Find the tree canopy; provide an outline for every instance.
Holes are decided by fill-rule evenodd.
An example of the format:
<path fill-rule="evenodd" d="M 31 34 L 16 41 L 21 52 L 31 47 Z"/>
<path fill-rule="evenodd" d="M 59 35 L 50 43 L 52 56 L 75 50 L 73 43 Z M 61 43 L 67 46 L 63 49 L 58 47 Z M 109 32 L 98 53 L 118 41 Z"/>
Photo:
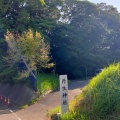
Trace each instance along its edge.
<path fill-rule="evenodd" d="M 9 31 L 13 36 L 14 41 L 17 48 L 19 48 L 21 54 L 25 56 L 26 61 L 31 68 L 36 68 L 37 72 L 46 71 L 48 72 L 48 67 L 50 67 L 52 62 L 55 64 L 54 69 L 55 73 L 60 74 L 67 74 L 71 78 L 81 78 L 86 76 L 93 76 L 96 69 L 105 67 L 114 62 L 118 62 L 120 59 L 120 49 L 119 51 L 120 41 L 119 39 L 120 35 L 120 13 L 112 6 L 104 4 L 106 3 L 94 4 L 88 1 L 68 0 L 63 1 L 61 0 L 15 0 L 0 0 L 0 40 L 1 38 L 0 46 L 2 46 L 0 49 L 1 56 L 0 63 L 5 63 L 0 65 L 0 70 L 2 70 L 4 64 L 6 64 L 5 60 L 6 56 L 12 60 L 15 56 L 9 50 L 6 43 L 4 35 Z M 13 71 L 16 71 L 18 64 L 14 64 L 12 69 L 12 73 L 10 72 L 11 77 L 13 77 Z M 7 70 L 10 71 L 11 67 L 10 69 L 3 69 L 5 74 L 1 73 L 4 78 L 7 73 Z M 49 71 L 53 72 L 53 67 Z M 9 51 L 10 53 L 6 52 Z"/>

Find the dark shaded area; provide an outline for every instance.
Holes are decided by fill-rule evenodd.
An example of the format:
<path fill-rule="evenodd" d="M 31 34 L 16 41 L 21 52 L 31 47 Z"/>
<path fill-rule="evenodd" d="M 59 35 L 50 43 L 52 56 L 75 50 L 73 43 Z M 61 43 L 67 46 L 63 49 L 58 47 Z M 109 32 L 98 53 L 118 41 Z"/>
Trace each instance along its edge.
<path fill-rule="evenodd" d="M 37 91 L 37 83 L 35 82 L 37 82 L 36 78 L 32 75 L 30 74 L 28 78 L 30 79 L 30 84 L 33 89 L 33 90 Z"/>
<path fill-rule="evenodd" d="M 25 86 L 27 85 L 24 84 L 12 84 L 6 83 L 8 84 L 0 84 L 0 99 L 2 95 L 2 102 L 6 105 L 8 105 L 4 103 L 5 97 L 6 97 L 8 101 L 8 97 L 10 99 L 10 103 L 9 107 L 13 109 L 13 110 L 17 110 L 20 109 L 20 106 L 24 105 L 31 101 L 33 99 L 39 96 L 38 95 L 34 90 L 33 90 Z M 0 109 L 2 109 L 1 107 Z"/>
<path fill-rule="evenodd" d="M 29 78 L 25 78 L 29 81 L 31 88 L 35 91 L 37 91 L 37 82 L 36 84 L 37 81 L 35 77 L 30 73 L 28 77 Z M 19 71 L 21 72 L 28 71 L 28 69 L 23 61 L 22 61 L 18 63 L 19 65 Z M 33 73 L 34 75 L 34 71 L 32 71 Z"/>
<path fill-rule="evenodd" d="M 68 90 L 73 90 L 79 88 L 81 88 L 89 83 L 89 80 L 83 80 L 85 81 L 81 80 L 72 80 L 74 81 L 69 81 L 71 82 L 68 86 Z"/>
<path fill-rule="evenodd" d="M 24 62 L 22 61 L 21 60 L 18 64 L 19 70 L 21 73 L 23 71 L 27 71 L 28 70 Z"/>

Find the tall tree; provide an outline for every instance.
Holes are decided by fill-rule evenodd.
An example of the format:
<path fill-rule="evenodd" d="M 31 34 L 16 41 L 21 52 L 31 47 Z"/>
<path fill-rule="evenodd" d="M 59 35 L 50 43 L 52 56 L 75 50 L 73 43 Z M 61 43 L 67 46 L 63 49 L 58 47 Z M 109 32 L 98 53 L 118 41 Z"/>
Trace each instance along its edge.
<path fill-rule="evenodd" d="M 39 69 L 43 67 L 50 67 L 54 64 L 50 63 L 49 64 L 50 59 L 49 54 L 49 44 L 45 43 L 44 38 L 37 32 L 34 34 L 32 30 L 27 31 L 29 32 L 24 32 L 21 36 L 17 34 L 17 35 L 12 33 L 8 31 L 5 37 L 9 47 L 8 52 L 7 51 L 8 55 L 6 58 L 8 62 L 9 62 L 11 66 L 16 65 L 14 64 L 22 62 L 26 68 L 24 72 L 24 70 L 20 71 L 20 79 L 22 79 L 26 77 L 31 76 L 34 78 L 34 85 L 36 82 L 36 77 L 33 71 L 34 69 L 35 71 L 37 70 L 36 65 L 39 65 L 40 67 Z"/>
<path fill-rule="evenodd" d="M 119 13 L 111 6 L 105 6 L 107 7 L 101 9 L 100 5 L 96 5 L 87 1 L 77 1 L 69 4 L 69 2 L 65 4 L 66 9 L 68 14 L 64 15 L 68 20 L 67 25 L 66 26 L 64 20 L 61 19 L 61 25 L 58 25 L 51 36 L 52 43 L 51 44 L 51 50 L 53 57 L 56 62 L 56 68 L 58 73 L 63 74 L 68 74 L 68 76 L 73 77 L 85 77 L 86 75 L 86 70 L 88 75 L 93 75 L 95 71 L 95 69 L 100 68 L 102 68 L 106 66 L 115 60 L 120 60 L 119 57 L 115 56 L 116 57 L 111 57 L 115 51 L 112 49 L 115 44 L 113 43 L 119 43 L 118 37 L 119 35 L 119 25 L 120 20 Z M 118 51 L 120 50 L 116 47 Z M 118 52 L 116 52 L 117 54 L 118 56 Z M 69 12 L 67 11 L 70 10 Z M 63 67 L 60 66 L 65 66 Z"/>

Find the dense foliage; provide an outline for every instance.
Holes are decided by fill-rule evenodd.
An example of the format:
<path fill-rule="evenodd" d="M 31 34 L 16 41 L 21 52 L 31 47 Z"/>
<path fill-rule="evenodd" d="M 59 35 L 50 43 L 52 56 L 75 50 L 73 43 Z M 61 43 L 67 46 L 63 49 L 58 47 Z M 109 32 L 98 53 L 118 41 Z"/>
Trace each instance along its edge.
<path fill-rule="evenodd" d="M 105 67 L 112 63 L 120 60 L 120 49 L 119 51 L 120 41 L 119 39 L 120 35 L 120 15 L 116 9 L 112 6 L 106 5 L 105 3 L 97 4 L 97 5 L 87 1 L 67 0 L 64 1 L 60 0 L 15 0 L 1 0 L 0 3 L 0 46 L 2 46 L 0 49 L 1 56 L 0 57 L 0 77 L 1 81 L 13 79 L 19 78 L 19 72 L 14 72 L 19 70 L 20 65 L 19 67 L 18 62 L 11 67 L 5 58 L 9 58 L 8 49 L 4 36 L 7 30 L 8 31 L 13 34 L 15 41 L 21 52 L 22 56 L 24 55 L 25 58 L 29 58 L 25 62 L 31 63 L 30 68 L 32 64 L 36 68 L 37 72 L 51 72 L 53 71 L 58 74 L 67 74 L 69 78 L 79 78 L 93 76 L 96 69 Z M 36 33 L 44 38 L 44 42 L 45 42 L 43 51 L 48 48 L 48 51 L 44 52 L 44 56 L 47 56 L 48 59 L 44 60 L 41 58 L 43 54 L 39 54 L 38 50 L 40 46 L 38 40 L 35 45 L 31 39 L 29 35 L 25 40 L 25 33 L 30 32 L 32 29 L 33 39 L 34 39 Z M 55 64 L 53 68 L 48 69 L 45 64 L 49 64 L 53 62 Z M 9 70 L 10 76 L 6 76 Z M 30 39 L 29 43 L 28 45 L 27 39 Z M 11 57 L 15 58 L 14 57 L 11 53 Z M 21 69 L 25 68 L 20 68 Z"/>
<path fill-rule="evenodd" d="M 81 2 L 68 3 L 67 5 L 63 6 L 63 11 L 66 6 L 67 11 L 69 11 L 66 16 L 69 21 L 65 24 L 59 23 L 56 28 L 56 29 L 53 30 L 53 34 L 50 35 L 51 39 L 51 49 L 52 55 L 56 64 L 56 72 L 60 74 L 67 74 L 72 78 L 77 78 L 94 75 L 95 68 L 96 69 L 102 68 L 109 65 L 110 63 L 115 62 L 120 60 L 119 53 L 119 44 L 120 28 L 119 30 L 120 24 L 120 15 L 117 11 L 116 9 L 111 6 L 106 6 L 106 4 L 100 3 L 102 4 L 95 5 L 89 2 L 85 1 L 81 1 Z"/>

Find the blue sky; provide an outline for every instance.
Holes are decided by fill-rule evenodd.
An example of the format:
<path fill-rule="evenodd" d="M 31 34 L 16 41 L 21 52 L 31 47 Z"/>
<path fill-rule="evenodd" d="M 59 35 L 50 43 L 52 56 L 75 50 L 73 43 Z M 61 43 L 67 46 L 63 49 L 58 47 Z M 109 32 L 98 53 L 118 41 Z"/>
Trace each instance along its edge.
<path fill-rule="evenodd" d="M 117 8 L 117 9 L 120 13 L 120 0 L 87 0 L 94 3 L 99 3 L 103 2 L 107 4 L 108 5 L 112 5 Z"/>

